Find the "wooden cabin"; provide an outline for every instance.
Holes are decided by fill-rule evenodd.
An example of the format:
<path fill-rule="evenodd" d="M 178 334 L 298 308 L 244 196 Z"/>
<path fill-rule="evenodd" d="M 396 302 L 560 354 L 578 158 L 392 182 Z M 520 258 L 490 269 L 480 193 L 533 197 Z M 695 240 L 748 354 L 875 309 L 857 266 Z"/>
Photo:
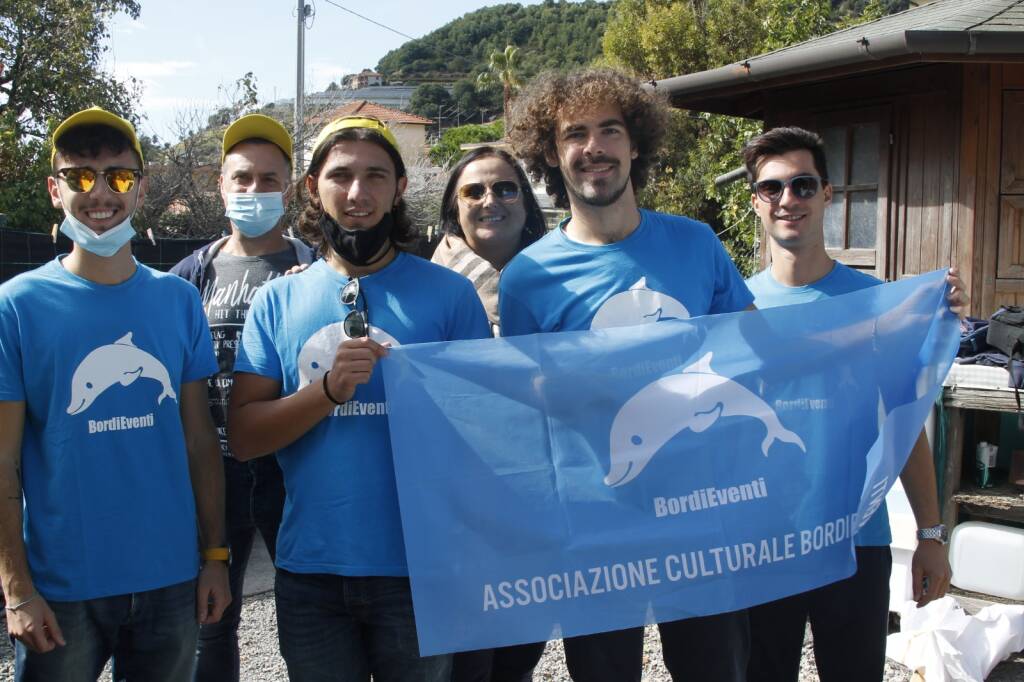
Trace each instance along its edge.
<path fill-rule="evenodd" d="M 717 69 L 656 81 L 656 89 L 667 93 L 675 107 L 764 120 L 765 128 L 795 124 L 819 132 L 825 140 L 834 199 L 826 217 L 826 246 L 841 261 L 889 280 L 957 264 L 971 296 L 971 315 L 987 318 L 1000 304 L 1024 304 L 1024 0 L 938 0 L 895 15 Z"/>

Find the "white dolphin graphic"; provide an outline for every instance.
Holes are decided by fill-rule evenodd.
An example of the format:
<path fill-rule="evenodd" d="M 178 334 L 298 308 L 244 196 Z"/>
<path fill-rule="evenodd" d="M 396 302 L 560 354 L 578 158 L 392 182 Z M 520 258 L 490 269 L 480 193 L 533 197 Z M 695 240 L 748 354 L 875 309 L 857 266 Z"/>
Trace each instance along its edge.
<path fill-rule="evenodd" d="M 343 330 L 343 322 L 337 322 L 323 327 L 316 332 L 302 345 L 298 358 L 299 389 L 315 381 L 321 381 L 323 376 L 332 366 L 338 345 L 349 338 Z M 371 339 L 381 344 L 387 343 L 394 347 L 400 346 L 399 342 L 386 332 L 371 325 L 369 335 Z"/>
<path fill-rule="evenodd" d="M 647 288 L 646 277 L 642 277 L 627 290 L 614 295 L 604 302 L 595 314 L 590 326 L 592 330 L 614 327 L 636 325 L 674 319 L 689 319 L 690 315 L 686 307 L 672 296 Z"/>
<path fill-rule="evenodd" d="M 113 343 L 96 348 L 83 359 L 73 374 L 71 382 L 71 400 L 66 410 L 68 414 L 74 415 L 84 411 L 105 391 L 116 383 L 126 387 L 141 377 L 153 379 L 161 384 L 162 390 L 157 399 L 159 405 L 166 397 L 178 401 L 166 367 L 156 357 L 134 345 L 130 331 Z"/>
<path fill-rule="evenodd" d="M 610 432 L 610 470 L 604 481 L 607 486 L 615 487 L 633 480 L 668 440 L 686 428 L 698 433 L 703 432 L 721 417 L 746 416 L 761 420 L 768 431 L 762 443 L 762 452 L 766 457 L 773 442 L 777 440 L 794 444 L 806 453 L 802 439 L 795 433 L 784 428 L 773 409 L 756 395 L 741 385 L 714 372 L 710 365 L 712 353 L 708 352 L 701 359 L 678 374 L 667 376 L 648 384 L 629 399 L 617 413 Z"/>

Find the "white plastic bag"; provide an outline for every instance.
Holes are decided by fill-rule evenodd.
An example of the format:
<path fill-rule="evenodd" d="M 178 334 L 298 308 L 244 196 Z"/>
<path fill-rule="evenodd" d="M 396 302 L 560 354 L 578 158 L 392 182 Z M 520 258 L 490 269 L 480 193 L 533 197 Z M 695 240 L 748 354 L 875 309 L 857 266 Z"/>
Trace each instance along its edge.
<path fill-rule="evenodd" d="M 1024 606 L 990 605 L 974 616 L 968 615 L 951 596 L 947 596 L 918 609 L 913 601 L 907 601 L 901 610 L 901 632 L 890 635 L 887 640 L 887 656 L 917 672 L 928 682 L 982 682 L 995 666 L 1011 654 L 1024 648 Z"/>

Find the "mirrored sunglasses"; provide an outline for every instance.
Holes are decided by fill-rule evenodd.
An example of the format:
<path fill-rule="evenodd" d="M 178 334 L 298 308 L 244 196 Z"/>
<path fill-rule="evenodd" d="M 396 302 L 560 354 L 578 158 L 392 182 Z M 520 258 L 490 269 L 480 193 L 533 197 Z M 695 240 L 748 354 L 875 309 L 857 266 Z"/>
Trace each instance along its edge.
<path fill-rule="evenodd" d="M 514 203 L 519 197 L 520 189 L 517 183 L 510 181 L 498 181 L 488 186 L 482 183 L 469 183 L 458 188 L 458 196 L 469 203 L 478 203 L 483 201 L 488 191 L 493 192 L 496 199 L 504 203 Z"/>
<path fill-rule="evenodd" d="M 792 195 L 800 199 L 809 199 L 816 195 L 822 184 L 822 180 L 819 176 L 807 175 L 799 175 L 786 180 L 771 179 L 761 180 L 753 183 L 753 190 L 760 199 L 766 202 L 772 203 L 780 200 L 786 187 L 790 188 Z"/>
<path fill-rule="evenodd" d="M 363 338 L 369 335 L 368 305 L 360 287 L 359 278 L 353 278 L 341 289 L 340 298 L 342 304 L 355 308 L 347 314 L 343 321 L 343 330 L 348 338 Z M 358 305 L 361 298 L 362 302 L 362 310 Z"/>
<path fill-rule="evenodd" d="M 55 174 L 63 179 L 72 191 L 78 193 L 87 193 L 92 191 L 96 184 L 97 177 L 101 175 L 110 191 L 119 194 L 124 194 L 130 192 L 142 176 L 142 172 L 135 169 L 117 168 L 107 169 L 101 172 L 87 167 L 71 167 L 58 170 Z"/>

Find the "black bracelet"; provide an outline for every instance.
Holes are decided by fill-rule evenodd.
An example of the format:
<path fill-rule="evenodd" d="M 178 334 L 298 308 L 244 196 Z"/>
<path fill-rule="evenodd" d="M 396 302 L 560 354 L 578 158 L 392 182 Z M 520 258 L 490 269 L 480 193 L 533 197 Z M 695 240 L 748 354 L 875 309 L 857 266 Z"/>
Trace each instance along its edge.
<path fill-rule="evenodd" d="M 329 400 L 336 405 L 342 405 L 343 403 L 335 399 L 330 392 L 328 388 L 328 381 L 329 369 L 323 376 L 322 386 L 324 393 Z"/>

